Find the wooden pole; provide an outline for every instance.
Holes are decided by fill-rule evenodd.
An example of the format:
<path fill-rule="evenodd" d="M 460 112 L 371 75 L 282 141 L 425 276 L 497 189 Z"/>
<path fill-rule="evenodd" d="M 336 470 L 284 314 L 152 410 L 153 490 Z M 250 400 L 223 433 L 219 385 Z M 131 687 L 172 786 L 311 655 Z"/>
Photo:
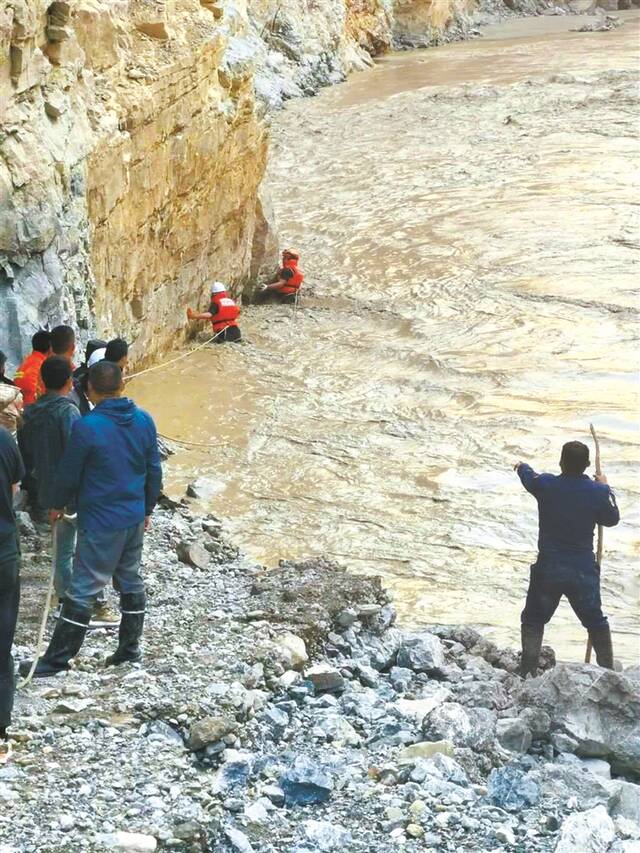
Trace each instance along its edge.
<path fill-rule="evenodd" d="M 594 441 L 595 447 L 595 469 L 596 475 L 601 475 L 601 461 L 599 441 L 595 430 L 593 424 L 590 424 L 590 431 Z M 597 550 L 596 557 L 600 570 L 602 566 L 603 548 L 603 526 L 598 524 Z M 585 656 L 585 663 L 590 663 L 592 654 L 592 643 L 590 637 L 587 641 Z"/>

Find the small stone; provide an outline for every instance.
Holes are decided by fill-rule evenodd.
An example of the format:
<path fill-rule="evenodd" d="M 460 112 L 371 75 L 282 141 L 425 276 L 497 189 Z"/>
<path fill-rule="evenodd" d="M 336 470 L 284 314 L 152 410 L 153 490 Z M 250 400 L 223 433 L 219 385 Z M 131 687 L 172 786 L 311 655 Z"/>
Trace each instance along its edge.
<path fill-rule="evenodd" d="M 194 751 L 202 749 L 208 745 L 220 741 L 227 735 L 237 730 L 237 724 L 235 721 L 225 717 L 208 717 L 199 721 L 191 728 L 188 741 L 188 748 Z"/>
<path fill-rule="evenodd" d="M 291 669 L 300 669 L 308 660 L 308 656 L 305 643 L 303 639 L 292 633 L 286 633 L 278 638 L 277 643 L 288 655 L 291 661 Z"/>
<path fill-rule="evenodd" d="M 424 830 L 422 826 L 418 824 L 413 823 L 409 823 L 406 828 L 406 832 L 410 837 L 418 838 L 424 835 Z"/>
<path fill-rule="evenodd" d="M 55 119 L 59 118 L 67 109 L 67 104 L 64 98 L 53 95 L 49 95 L 44 102 L 44 107 L 46 115 L 50 118 Z"/>
<path fill-rule="evenodd" d="M 162 20 L 157 20 L 155 21 L 145 21 L 136 23 L 136 27 L 138 31 L 151 38 L 159 40 L 167 40 L 169 37 L 169 33 L 166 26 L 166 22 Z"/>
<path fill-rule="evenodd" d="M 344 827 L 332 821 L 324 821 L 306 820 L 303 825 L 306 838 L 313 846 L 313 851 L 346 851 L 352 839 L 351 833 Z"/>
<path fill-rule="evenodd" d="M 532 741 L 532 734 L 526 724 L 522 719 L 514 718 L 502 718 L 497 720 L 496 729 L 496 736 L 500 744 L 503 748 L 513 752 L 527 752 L 531 745 Z"/>
<path fill-rule="evenodd" d="M 262 824 L 268 823 L 270 818 L 265 806 L 259 802 L 255 802 L 244 809 L 244 814 L 249 823 Z"/>
<path fill-rule="evenodd" d="M 397 653 L 396 664 L 400 667 L 405 667 L 417 672 L 429 673 L 438 671 L 445 664 L 444 647 L 438 637 L 426 632 L 418 635 L 411 635 L 404 639 Z"/>
<path fill-rule="evenodd" d="M 54 713 L 69 714 L 79 713 L 83 711 L 94 704 L 94 700 L 87 698 L 83 699 L 78 699 L 74 700 L 70 699 L 63 699 L 54 707 Z"/>
<path fill-rule="evenodd" d="M 511 828 L 507 824 L 497 828 L 494 833 L 496 840 L 501 843 L 509 845 L 515 845 L 516 839 L 514 834 Z"/>
<path fill-rule="evenodd" d="M 115 851 L 118 853 L 153 853 L 157 848 L 157 841 L 155 837 L 148 835 L 137 833 L 131 833 L 122 831 L 98 835 L 98 840 L 104 849 Z"/>
<path fill-rule="evenodd" d="M 364 619 L 370 618 L 379 614 L 382 608 L 380 604 L 366 604 L 358 605 L 356 609 L 357 614 L 359 618 Z"/>
<path fill-rule="evenodd" d="M 270 784 L 272 785 L 267 785 L 262 788 L 262 792 L 274 805 L 279 807 L 284 805 L 285 799 L 284 791 L 278 785 Z"/>
<path fill-rule="evenodd" d="M 206 569 L 209 564 L 209 552 L 200 544 L 193 542 L 180 542 L 176 547 L 176 552 L 181 562 L 202 569 Z"/>
<path fill-rule="evenodd" d="M 324 664 L 320 664 L 310 668 L 305 671 L 305 679 L 311 682 L 314 688 L 315 694 L 328 693 L 339 693 L 343 692 L 345 685 L 343 677 L 337 669 Z"/>
<path fill-rule="evenodd" d="M 278 685 L 285 690 L 289 690 L 293 685 L 298 684 L 302 681 L 302 675 L 294 670 L 287 670 L 284 674 L 277 679 Z"/>
<path fill-rule="evenodd" d="M 439 753 L 449 756 L 453 756 L 454 750 L 453 744 L 448 741 L 423 741 L 406 747 L 400 754 L 399 759 L 400 764 L 410 763 L 420 758 L 429 758 Z"/>
<path fill-rule="evenodd" d="M 226 836 L 233 849 L 237 850 L 240 853 L 254 853 L 254 849 L 247 836 L 239 830 L 233 827 L 226 827 L 224 830 Z"/>
<path fill-rule="evenodd" d="M 344 629 L 351 627 L 357 620 L 358 616 L 355 610 L 349 608 L 340 612 L 336 620 L 338 625 Z"/>
<path fill-rule="evenodd" d="M 421 800 L 415 800 L 408 809 L 412 817 L 417 818 L 421 816 L 425 812 L 426 808 L 425 802 Z"/>
<path fill-rule="evenodd" d="M 488 792 L 487 796 L 490 802 L 499 807 L 511 811 L 519 811 L 525 807 L 534 805 L 540 797 L 540 790 L 535 781 L 527 776 L 527 774 L 513 765 L 507 765 L 502 768 L 491 770 L 488 781 Z"/>
<path fill-rule="evenodd" d="M 15 513 L 17 523 L 19 532 L 22 536 L 36 536 L 36 528 L 28 512 L 20 511 Z"/>
<path fill-rule="evenodd" d="M 334 787 L 334 781 L 327 771 L 320 765 L 305 756 L 300 756 L 295 759 L 293 765 L 281 776 L 280 783 L 285 795 L 286 802 L 292 804 L 310 804 L 324 802 L 329 799 Z"/>

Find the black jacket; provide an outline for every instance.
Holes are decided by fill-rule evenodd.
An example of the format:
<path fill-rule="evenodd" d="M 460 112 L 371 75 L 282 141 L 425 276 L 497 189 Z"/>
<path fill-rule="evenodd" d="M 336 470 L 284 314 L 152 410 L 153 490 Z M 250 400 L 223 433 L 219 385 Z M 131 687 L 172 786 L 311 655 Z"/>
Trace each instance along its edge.
<path fill-rule="evenodd" d="M 46 393 L 24 411 L 22 426 L 18 432 L 18 442 L 27 472 L 32 475 L 37 484 L 38 500 L 41 507 L 45 509 L 55 508 L 52 499 L 53 484 L 58 466 L 65 450 L 73 422 L 81 417 L 78 408 L 67 398 L 56 394 Z"/>

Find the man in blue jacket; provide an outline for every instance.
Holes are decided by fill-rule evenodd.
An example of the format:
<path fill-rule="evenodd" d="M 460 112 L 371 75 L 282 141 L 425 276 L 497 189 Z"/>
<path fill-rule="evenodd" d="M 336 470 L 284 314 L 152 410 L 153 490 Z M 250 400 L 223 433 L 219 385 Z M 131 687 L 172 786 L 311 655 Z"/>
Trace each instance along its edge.
<path fill-rule="evenodd" d="M 593 553 L 593 537 L 596 524 L 610 527 L 618 524 L 620 517 L 615 497 L 604 475 L 596 475 L 592 481 L 584 472 L 590 463 L 588 446 L 574 440 L 563 446 L 560 461 L 561 475 L 538 474 L 527 464 L 519 463 L 514 466 L 525 489 L 537 499 L 539 514 L 538 559 L 531 569 L 529 586 L 525 607 L 521 615 L 522 654 L 521 675 L 536 675 L 545 624 L 549 622 L 556 610 L 562 595 L 566 596 L 572 608 L 588 632 L 600 666 L 613 669 L 613 655 L 611 634 L 607 618 L 602 612 L 600 592 L 600 568 Z"/>
<path fill-rule="evenodd" d="M 72 577 L 49 647 L 37 666 L 34 676 L 43 677 L 67 669 L 69 660 L 80 652 L 96 597 L 111 579 L 120 594 L 122 617 L 117 651 L 107 659 L 107 665 L 139 660 L 146 599 L 145 590 L 140 571 L 144 532 L 147 528 L 162 485 L 162 473 L 157 448 L 157 435 L 153 419 L 122 394 L 124 389 L 121 369 L 112 362 L 100 361 L 89 370 L 88 389 L 94 408 L 88 415 L 75 421 L 54 482 L 50 516 L 52 523 L 61 517 L 65 506 L 74 502 L 77 509 L 78 537 Z M 20 668 L 26 670 L 26 661 Z"/>

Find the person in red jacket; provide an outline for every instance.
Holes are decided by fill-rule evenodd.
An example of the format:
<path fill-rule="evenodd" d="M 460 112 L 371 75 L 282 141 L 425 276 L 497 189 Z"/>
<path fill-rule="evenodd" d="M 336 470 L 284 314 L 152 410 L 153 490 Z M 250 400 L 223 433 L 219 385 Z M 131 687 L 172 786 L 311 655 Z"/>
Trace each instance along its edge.
<path fill-rule="evenodd" d="M 194 312 L 191 308 L 187 308 L 187 316 L 189 320 L 209 320 L 216 335 L 215 343 L 236 342 L 241 341 L 241 332 L 237 321 L 240 314 L 240 308 L 228 295 L 226 287 L 223 283 L 216 281 L 211 285 L 211 302 L 207 312 Z"/>
<path fill-rule="evenodd" d="M 50 333 L 45 330 L 39 330 L 32 338 L 32 352 L 21 363 L 14 377 L 15 384 L 22 391 L 24 407 L 34 403 L 37 397 L 37 389 L 40 378 L 40 369 L 51 350 L 51 342 Z"/>
<path fill-rule="evenodd" d="M 299 267 L 299 255 L 295 250 L 285 249 L 282 254 L 282 266 L 278 271 L 278 277 L 275 282 L 264 287 L 259 296 L 259 302 L 275 301 L 287 304 L 294 304 L 297 300 L 300 289 L 304 280 L 304 273 Z"/>

